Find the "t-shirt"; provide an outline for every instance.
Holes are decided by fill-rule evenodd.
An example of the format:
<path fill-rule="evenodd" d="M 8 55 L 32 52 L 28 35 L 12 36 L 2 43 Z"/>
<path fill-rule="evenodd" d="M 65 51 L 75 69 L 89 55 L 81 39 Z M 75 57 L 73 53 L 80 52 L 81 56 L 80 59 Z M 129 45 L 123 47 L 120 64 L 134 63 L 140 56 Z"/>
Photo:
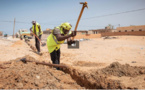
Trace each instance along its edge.
<path fill-rule="evenodd" d="M 61 34 L 60 29 L 56 28 L 53 30 L 53 35 Z"/>

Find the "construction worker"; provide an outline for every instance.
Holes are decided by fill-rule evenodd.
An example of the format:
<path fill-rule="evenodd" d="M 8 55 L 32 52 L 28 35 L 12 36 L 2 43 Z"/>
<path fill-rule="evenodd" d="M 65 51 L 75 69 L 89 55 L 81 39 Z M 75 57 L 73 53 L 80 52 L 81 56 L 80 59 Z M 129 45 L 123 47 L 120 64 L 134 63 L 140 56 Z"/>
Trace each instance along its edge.
<path fill-rule="evenodd" d="M 54 28 L 51 33 L 48 37 L 47 40 L 47 44 L 48 50 L 50 54 L 51 58 L 53 64 L 60 64 L 60 44 L 63 44 L 66 38 L 67 40 L 67 42 L 69 45 L 74 43 L 75 42 L 71 40 L 71 36 L 72 37 L 76 36 L 76 31 L 71 32 L 70 30 L 72 27 L 70 23 L 66 22 L 64 23 L 63 23 L 59 26 Z M 59 68 L 55 68 L 58 70 L 59 70 Z"/>
<path fill-rule="evenodd" d="M 41 28 L 40 24 L 35 21 L 32 21 L 32 26 L 33 24 L 32 28 L 29 29 L 33 31 L 32 32 L 36 35 L 35 37 L 35 45 L 37 50 L 37 54 L 40 54 L 40 43 L 38 39 L 37 40 L 36 36 L 41 40 L 41 35 L 42 37 L 43 31 L 42 32 Z"/>

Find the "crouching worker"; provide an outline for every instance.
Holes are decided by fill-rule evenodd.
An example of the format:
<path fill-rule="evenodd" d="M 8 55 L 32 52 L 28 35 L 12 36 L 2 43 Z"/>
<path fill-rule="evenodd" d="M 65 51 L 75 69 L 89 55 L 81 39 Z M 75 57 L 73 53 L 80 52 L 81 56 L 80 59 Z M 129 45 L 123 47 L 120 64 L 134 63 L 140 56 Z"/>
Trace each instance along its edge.
<path fill-rule="evenodd" d="M 67 39 L 68 44 L 72 44 L 74 42 L 71 40 L 71 36 L 72 37 L 76 36 L 76 31 L 70 31 L 70 30 L 72 27 L 70 23 L 66 22 L 67 23 L 63 23 L 59 26 L 54 28 L 51 33 L 48 37 L 47 40 L 47 44 L 48 50 L 50 54 L 51 58 L 53 64 L 60 64 L 60 45 L 64 43 L 65 39 Z M 55 69 L 59 70 L 61 69 L 57 68 Z"/>

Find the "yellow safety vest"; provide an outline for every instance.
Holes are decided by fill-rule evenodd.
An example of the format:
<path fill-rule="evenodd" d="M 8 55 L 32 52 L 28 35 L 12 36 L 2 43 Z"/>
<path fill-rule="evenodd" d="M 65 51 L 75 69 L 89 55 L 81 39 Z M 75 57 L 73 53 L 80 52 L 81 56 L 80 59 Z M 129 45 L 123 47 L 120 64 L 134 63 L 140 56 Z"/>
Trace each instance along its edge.
<path fill-rule="evenodd" d="M 64 42 L 64 40 L 60 41 L 59 42 L 55 36 L 54 34 L 53 36 L 53 32 L 54 28 L 49 36 L 48 35 L 47 41 L 47 45 L 49 53 L 51 53 L 55 50 L 58 51 L 56 50 L 60 49 L 60 44 L 63 44 Z M 61 29 L 63 28 L 58 27 L 54 27 L 58 29 L 59 29 L 61 34 L 64 34 L 63 30 Z M 68 33 L 71 34 L 71 31 Z M 66 33 L 65 36 L 67 35 Z"/>
<path fill-rule="evenodd" d="M 39 28 L 38 27 L 39 25 L 41 30 L 41 27 L 39 23 L 36 23 L 35 29 L 36 27 L 35 31 L 36 29 L 36 35 L 39 36 Z M 34 28 L 34 24 L 32 27 L 33 33 L 35 33 Z M 42 29 L 40 35 L 44 34 L 43 33 Z"/>

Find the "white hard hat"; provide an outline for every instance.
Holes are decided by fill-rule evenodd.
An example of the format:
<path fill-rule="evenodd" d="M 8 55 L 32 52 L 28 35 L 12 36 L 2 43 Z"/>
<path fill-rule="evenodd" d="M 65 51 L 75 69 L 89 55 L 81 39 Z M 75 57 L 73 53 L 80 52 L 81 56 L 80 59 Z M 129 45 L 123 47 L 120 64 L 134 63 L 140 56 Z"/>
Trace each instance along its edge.
<path fill-rule="evenodd" d="M 36 23 L 35 19 L 34 21 L 33 19 L 32 23 Z"/>

